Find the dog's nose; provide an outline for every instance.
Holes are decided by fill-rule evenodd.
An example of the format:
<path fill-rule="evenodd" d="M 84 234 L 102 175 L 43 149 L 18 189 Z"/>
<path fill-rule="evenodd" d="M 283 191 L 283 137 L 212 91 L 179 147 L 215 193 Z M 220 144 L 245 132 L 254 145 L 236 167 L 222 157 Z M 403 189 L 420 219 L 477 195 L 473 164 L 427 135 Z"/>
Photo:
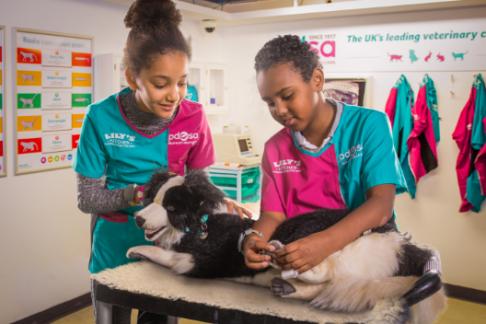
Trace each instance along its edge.
<path fill-rule="evenodd" d="M 143 217 L 138 216 L 137 215 L 135 219 L 137 226 L 142 227 L 144 224 L 145 223 L 145 219 L 141 218 Z"/>

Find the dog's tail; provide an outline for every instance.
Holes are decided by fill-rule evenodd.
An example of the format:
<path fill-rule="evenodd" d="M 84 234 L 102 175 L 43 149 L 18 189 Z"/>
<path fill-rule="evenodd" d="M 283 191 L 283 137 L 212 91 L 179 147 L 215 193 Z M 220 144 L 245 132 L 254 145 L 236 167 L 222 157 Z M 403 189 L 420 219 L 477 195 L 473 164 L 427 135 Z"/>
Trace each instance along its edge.
<path fill-rule="evenodd" d="M 398 276 L 396 277 L 386 277 L 381 279 L 371 280 L 351 280 L 347 278 L 334 279 L 328 283 L 325 284 L 323 289 L 318 296 L 311 301 L 312 305 L 318 308 L 327 309 L 338 311 L 352 312 L 363 311 L 372 308 L 379 300 L 399 298 L 412 288 L 418 277 L 410 276 Z"/>
<path fill-rule="evenodd" d="M 396 323 L 425 324 L 432 323 L 444 308 L 446 303 L 445 295 L 442 288 L 431 296 L 421 301 L 414 305 L 409 309 L 408 302 L 402 297 L 415 286 L 419 278 L 415 276 L 396 276 L 381 279 L 371 280 L 350 280 L 347 278 L 336 279 L 324 285 L 322 291 L 311 301 L 311 305 L 318 308 L 336 311 L 353 312 L 363 311 L 371 309 L 370 317 L 375 319 L 371 323 L 378 323 L 380 318 L 383 318 L 383 323 Z M 395 301 L 393 307 L 384 307 L 384 301 Z"/>

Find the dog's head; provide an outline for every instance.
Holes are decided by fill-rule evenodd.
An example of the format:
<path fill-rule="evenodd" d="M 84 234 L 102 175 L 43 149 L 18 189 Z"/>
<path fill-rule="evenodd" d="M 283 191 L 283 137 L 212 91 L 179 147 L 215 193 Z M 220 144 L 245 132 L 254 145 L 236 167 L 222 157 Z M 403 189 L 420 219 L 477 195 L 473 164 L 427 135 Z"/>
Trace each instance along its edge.
<path fill-rule="evenodd" d="M 146 238 L 151 241 L 157 241 L 166 248 L 179 241 L 185 232 L 197 231 L 201 225 L 201 216 L 214 213 L 224 202 L 224 194 L 208 180 L 206 173 L 202 171 L 195 170 L 190 172 L 184 177 L 170 173 L 158 173 L 153 176 L 145 189 L 144 208 L 135 214 L 137 224 L 144 229 Z"/>

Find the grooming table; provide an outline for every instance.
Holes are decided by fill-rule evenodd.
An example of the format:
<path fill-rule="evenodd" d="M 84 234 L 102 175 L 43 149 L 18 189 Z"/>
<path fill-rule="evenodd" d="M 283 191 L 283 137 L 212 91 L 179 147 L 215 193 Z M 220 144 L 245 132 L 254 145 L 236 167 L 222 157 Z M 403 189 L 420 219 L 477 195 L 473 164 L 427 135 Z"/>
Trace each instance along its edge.
<path fill-rule="evenodd" d="M 377 323 L 376 319 L 389 308 L 395 306 L 393 302 L 384 302 L 368 312 L 350 314 L 336 313 L 317 310 L 303 301 L 286 299 L 273 296 L 270 289 L 221 279 L 196 279 L 177 275 L 162 267 L 146 261 L 140 261 L 101 272 L 92 276 L 96 286 L 95 298 L 100 301 L 111 304 L 148 311 L 154 313 L 165 314 L 213 323 L 226 324 L 248 324 L 343 323 Z"/>

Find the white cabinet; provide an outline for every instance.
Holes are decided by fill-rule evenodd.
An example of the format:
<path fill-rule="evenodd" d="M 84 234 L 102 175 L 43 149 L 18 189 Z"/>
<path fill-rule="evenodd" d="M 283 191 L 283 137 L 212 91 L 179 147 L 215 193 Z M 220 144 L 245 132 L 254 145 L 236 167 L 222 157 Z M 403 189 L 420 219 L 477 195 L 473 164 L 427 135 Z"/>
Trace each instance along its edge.
<path fill-rule="evenodd" d="M 94 56 L 94 95 L 95 101 L 103 99 L 115 93 L 128 86 L 126 81 L 123 63 L 122 64 L 123 58 L 121 54 L 108 53 L 110 54 L 102 54 Z"/>
<path fill-rule="evenodd" d="M 195 62 L 190 65 L 188 82 L 190 87 L 192 84 L 197 90 L 198 98 L 198 102 L 202 104 L 205 110 L 206 114 L 223 114 L 228 112 L 228 104 L 226 78 L 226 69 L 223 64 L 211 63 L 205 63 Z"/>
<path fill-rule="evenodd" d="M 195 87 L 197 94 L 197 101 L 203 105 L 206 114 L 223 114 L 227 112 L 228 104 L 226 78 L 226 69 L 223 64 L 194 62 L 190 65 L 188 81 L 188 97 L 194 97 L 194 91 L 191 91 L 191 86 Z M 96 101 L 100 100 L 115 93 L 128 86 L 125 77 L 123 62 L 121 54 L 109 53 L 111 54 L 102 54 L 94 56 L 94 97 Z"/>

